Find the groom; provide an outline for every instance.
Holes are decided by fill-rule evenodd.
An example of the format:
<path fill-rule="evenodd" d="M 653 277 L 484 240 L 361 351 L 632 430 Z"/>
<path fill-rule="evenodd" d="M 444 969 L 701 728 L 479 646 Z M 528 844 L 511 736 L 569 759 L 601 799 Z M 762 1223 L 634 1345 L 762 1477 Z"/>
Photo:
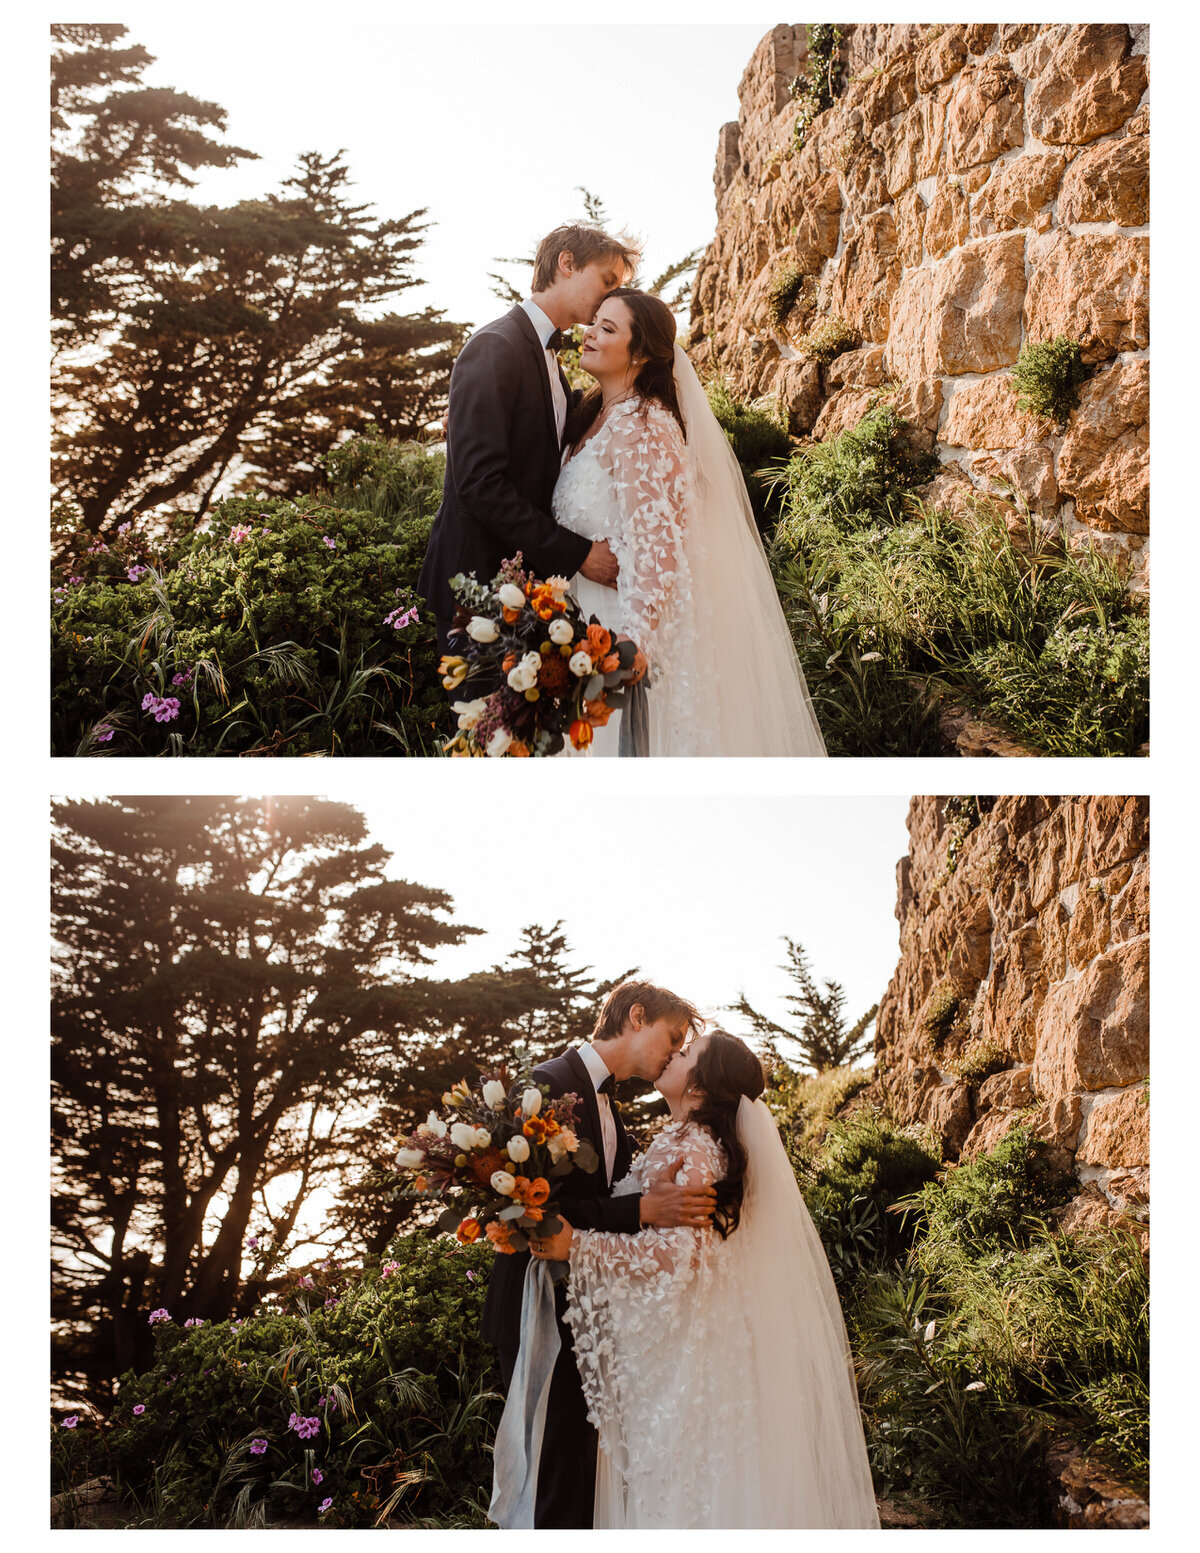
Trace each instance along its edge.
<path fill-rule="evenodd" d="M 579 1099 L 575 1117 L 575 1133 L 593 1144 L 600 1162 L 596 1172 L 573 1171 L 562 1182 L 563 1209 L 573 1227 L 634 1234 L 644 1227 L 703 1227 L 717 1203 L 712 1188 L 683 1188 L 672 1181 L 680 1158 L 647 1193 L 611 1197 L 611 1185 L 627 1172 L 633 1151 L 610 1096 L 615 1081 L 633 1076 L 655 1081 L 691 1031 L 698 1032 L 704 1024 L 693 1005 L 665 989 L 632 979 L 615 987 L 604 1002 L 592 1040 L 534 1068 L 534 1081 L 548 1086 L 551 1099 L 573 1092 Z M 535 1528 L 588 1528 L 592 1527 L 597 1435 L 589 1423 L 570 1330 L 564 1322 L 565 1288 L 559 1283 L 555 1292 L 560 1348 L 550 1388 L 538 1474 Z M 530 1255 L 516 1252 L 496 1256 L 485 1301 L 481 1336 L 497 1347 L 506 1391 L 511 1384 L 519 1347 L 523 1286 Z"/>
<path fill-rule="evenodd" d="M 532 296 L 472 335 L 457 358 L 452 375 L 446 424 L 447 460 L 443 498 L 432 528 L 418 587 L 435 612 L 439 648 L 446 655 L 457 606 L 448 579 L 463 571 L 489 582 L 503 561 L 521 551 L 525 569 L 541 577 L 582 575 L 597 583 L 615 587 L 618 565 L 607 542 L 592 543 L 560 526 L 550 514 L 552 493 L 559 473 L 563 430 L 573 397 L 556 356 L 561 330 L 590 320 L 606 294 L 633 276 L 639 250 L 595 227 L 563 225 L 543 239 L 536 254 Z"/>

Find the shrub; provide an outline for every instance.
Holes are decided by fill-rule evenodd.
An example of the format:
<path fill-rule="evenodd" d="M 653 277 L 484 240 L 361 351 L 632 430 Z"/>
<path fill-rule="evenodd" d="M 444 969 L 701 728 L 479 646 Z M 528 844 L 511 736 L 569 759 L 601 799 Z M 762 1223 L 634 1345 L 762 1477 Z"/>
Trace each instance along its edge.
<path fill-rule="evenodd" d="M 810 1213 L 827 1252 L 835 1278 L 843 1284 L 862 1274 L 863 1270 L 895 1258 L 911 1240 L 918 1216 L 910 1210 L 895 1214 L 889 1210 L 935 1177 L 940 1161 L 940 1147 L 924 1129 L 902 1129 L 877 1112 L 865 1109 L 831 1123 L 818 1149 L 801 1160 L 801 1184 Z"/>
<path fill-rule="evenodd" d="M 1080 344 L 1061 334 L 1048 342 L 1027 342 L 1020 350 L 1016 363 L 1009 374 L 1018 395 L 1017 408 L 1063 426 L 1078 403 L 1079 387 L 1090 373 L 1082 361 Z"/>
<path fill-rule="evenodd" d="M 418 618 L 396 629 L 407 607 L 419 603 L 413 591 L 425 551 L 443 460 L 368 439 L 356 439 L 326 461 L 340 483 L 337 499 L 233 498 L 218 504 L 210 526 L 147 538 L 132 531 L 113 546 L 75 563 L 84 574 L 56 587 L 52 610 L 52 734 L 55 754 L 429 753 L 448 729 L 448 712 L 436 671 L 438 654 L 431 620 Z"/>
<path fill-rule="evenodd" d="M 782 326 L 793 307 L 805 291 L 806 273 L 793 263 L 787 261 L 776 270 L 768 294 L 768 312 L 775 326 Z"/>
<path fill-rule="evenodd" d="M 1008 1064 L 1009 1056 L 1001 1044 L 990 1038 L 979 1038 L 970 1042 L 958 1056 L 949 1058 L 944 1063 L 944 1068 L 968 1084 L 977 1085 L 993 1074 L 1002 1070 Z"/>
<path fill-rule="evenodd" d="M 418 1232 L 395 1241 L 381 1270 L 363 1275 L 329 1305 L 319 1303 L 323 1290 L 280 1309 L 186 1331 L 167 1322 L 156 1327 L 157 1358 L 151 1371 L 123 1376 L 109 1437 L 110 1466 L 134 1503 L 170 1486 L 170 1525 L 223 1525 L 255 1508 L 272 1518 L 295 1517 L 337 1526 L 368 1526 L 384 1515 L 411 1524 L 483 1524 L 491 1471 L 489 1447 L 499 1409 L 493 1351 L 477 1335 L 490 1253 Z M 309 1439 L 296 1429 L 294 1420 L 315 1421 Z"/>
<path fill-rule="evenodd" d="M 797 150 L 803 147 L 813 120 L 821 112 L 832 105 L 840 84 L 839 53 L 843 30 L 835 24 L 808 24 L 806 29 L 807 45 L 807 69 L 792 80 L 790 88 L 792 97 L 800 106 L 793 129 L 792 148 Z"/>
<path fill-rule="evenodd" d="M 855 348 L 860 342 L 860 336 L 840 318 L 834 317 L 826 320 L 800 336 L 795 341 L 796 347 L 800 352 L 812 359 L 827 365 L 839 355 L 848 350 Z"/>
<path fill-rule="evenodd" d="M 707 383 L 706 390 L 709 403 L 717 420 L 729 439 L 745 479 L 756 521 L 760 529 L 768 527 L 778 509 L 778 502 L 774 495 L 774 477 L 763 468 L 766 464 L 786 458 L 792 452 L 792 441 L 786 429 L 761 403 L 752 404 L 736 397 L 726 379 L 718 378 Z"/>
<path fill-rule="evenodd" d="M 928 476 L 930 461 L 912 449 L 893 410 L 882 406 L 835 440 L 797 453 L 777 475 L 781 505 L 770 562 L 831 754 L 918 754 L 938 751 L 937 702 L 942 696 L 964 697 L 1026 742 L 1053 754 L 1134 754 L 1148 737 L 1148 629 L 1144 607 L 1128 594 L 1120 568 L 1097 553 L 1070 551 L 1030 520 L 1015 539 L 1002 515 L 982 499 L 952 518 L 910 494 Z"/>
<path fill-rule="evenodd" d="M 936 1273 L 940 1268 L 939 1255 L 942 1248 L 969 1246 L 978 1251 L 1000 1238 L 1006 1242 L 1043 1223 L 1051 1210 L 1069 1200 L 1076 1188 L 1072 1177 L 1059 1171 L 1050 1163 L 1046 1146 L 1034 1140 L 1028 1127 L 1016 1127 L 988 1154 L 979 1155 L 950 1170 L 920 1193 L 926 1223 L 921 1246 L 921 1265 L 927 1273 Z"/>
<path fill-rule="evenodd" d="M 838 1112 L 852 1098 L 870 1084 L 874 1073 L 871 1068 L 837 1067 L 815 1074 L 801 1072 L 781 1062 L 773 1071 L 766 1097 L 794 1163 L 807 1162 Z"/>

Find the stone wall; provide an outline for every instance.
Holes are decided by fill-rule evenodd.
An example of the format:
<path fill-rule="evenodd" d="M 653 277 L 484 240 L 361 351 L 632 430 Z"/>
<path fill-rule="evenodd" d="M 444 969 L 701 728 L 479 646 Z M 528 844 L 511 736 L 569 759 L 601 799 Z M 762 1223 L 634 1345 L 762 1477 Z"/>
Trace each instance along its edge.
<path fill-rule="evenodd" d="M 798 107 L 788 88 L 807 60 L 804 26 L 775 26 L 759 45 L 740 82 L 740 118 L 720 131 L 716 166 L 717 230 L 696 274 L 690 350 L 699 369 L 720 367 L 743 395 L 780 397 L 794 434 L 825 439 L 854 424 L 883 394 L 937 451 L 945 469 L 929 494 L 951 509 L 976 488 L 1061 526 L 1072 544 L 1092 544 L 1127 558 L 1133 587 L 1145 586 L 1148 568 L 1148 338 L 1149 184 L 1148 27 L 1118 23 L 963 25 L 860 25 L 849 27 L 842 46 L 848 78 L 833 106 L 814 120 L 801 151 L 791 149 Z M 1063 333 L 1078 340 L 1093 372 L 1063 430 L 1018 414 L 1008 372 L 1022 345 Z M 836 316 L 857 332 L 862 344 L 823 367 L 795 343 L 811 327 Z M 771 286 L 788 265 L 812 278 L 807 294 L 778 325 L 767 308 Z"/>
<path fill-rule="evenodd" d="M 909 811 L 910 853 L 897 866 L 901 959 L 879 1008 L 876 1039 L 877 1094 L 901 1121 L 928 1124 L 942 1136 L 950 1160 L 992 1148 L 1017 1122 L 1028 1122 L 1081 1182 L 1066 1222 L 1112 1224 L 1147 1219 L 1149 1194 L 1149 894 L 1149 803 L 1145 797 L 1002 797 L 966 837 L 950 869 L 950 835 L 942 798 L 915 797 Z M 998 1072 L 972 1081 L 957 1075 L 955 1069 L 990 1050 Z"/>

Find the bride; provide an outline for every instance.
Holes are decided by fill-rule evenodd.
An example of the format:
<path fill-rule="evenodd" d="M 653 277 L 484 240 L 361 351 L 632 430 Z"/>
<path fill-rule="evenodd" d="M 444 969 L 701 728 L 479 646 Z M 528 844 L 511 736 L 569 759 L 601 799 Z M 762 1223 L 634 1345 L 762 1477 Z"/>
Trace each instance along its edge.
<path fill-rule="evenodd" d="M 594 1524 L 598 1528 L 877 1528 L 878 1522 L 847 1339 L 833 1280 L 772 1118 L 761 1098 L 764 1077 L 758 1059 L 741 1040 L 718 1030 L 698 1038 L 671 1059 L 657 1082 L 674 1118 L 613 1189 L 614 1195 L 646 1190 L 669 1163 L 685 1158 L 677 1183 L 716 1183 L 714 1229 L 646 1229 L 635 1235 L 565 1228 L 536 1247 L 538 1257 L 570 1257 L 567 1312 L 591 1422 L 599 1435 Z"/>
<path fill-rule="evenodd" d="M 566 422 L 567 455 L 553 496 L 553 515 L 562 526 L 593 541 L 607 540 L 621 565 L 615 592 L 578 574 L 571 585 L 584 614 L 633 639 L 650 659 L 649 746 L 637 754 L 825 756 L 826 751 L 751 511 L 741 472 L 685 352 L 675 344 L 675 318 L 662 300 L 629 287 L 608 294 L 584 335 L 580 363 L 596 381 Z M 619 712 L 596 735 L 591 750 L 604 756 L 620 753 Z"/>

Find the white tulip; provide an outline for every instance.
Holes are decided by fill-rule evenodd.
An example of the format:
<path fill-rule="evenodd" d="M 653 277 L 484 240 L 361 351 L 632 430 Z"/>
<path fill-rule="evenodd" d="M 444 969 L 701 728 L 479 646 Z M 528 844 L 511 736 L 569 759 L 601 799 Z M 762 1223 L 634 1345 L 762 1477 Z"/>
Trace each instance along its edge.
<path fill-rule="evenodd" d="M 515 1163 L 521 1163 L 527 1160 L 530 1154 L 530 1146 L 527 1139 L 522 1135 L 518 1134 L 511 1138 L 506 1147 L 506 1151 L 511 1160 Z"/>
<path fill-rule="evenodd" d="M 466 1150 L 473 1147 L 475 1138 L 475 1128 L 463 1123 L 454 1123 L 450 1129 L 450 1138 L 455 1147 L 461 1150 Z"/>
<path fill-rule="evenodd" d="M 488 617 L 474 616 L 467 625 L 466 630 L 467 634 L 474 640 L 481 643 L 490 643 L 496 640 L 499 634 L 499 629 L 497 623 Z"/>
<path fill-rule="evenodd" d="M 493 1190 L 502 1195 L 508 1196 L 512 1194 L 515 1184 L 515 1178 L 510 1172 L 499 1170 L 492 1174 L 490 1181 Z"/>
<path fill-rule="evenodd" d="M 420 1167 L 424 1163 L 425 1157 L 422 1151 L 410 1148 L 401 1148 L 396 1157 L 396 1166 L 401 1169 L 411 1169 Z"/>
<path fill-rule="evenodd" d="M 503 756 L 505 752 L 512 743 L 512 735 L 506 728 L 498 728 L 490 739 L 487 746 L 487 753 L 489 757 L 497 758 Z"/>
<path fill-rule="evenodd" d="M 522 1096 L 522 1111 L 524 1116 L 528 1118 L 538 1114 L 542 1104 L 542 1095 L 539 1089 L 531 1087 L 525 1090 Z"/>
<path fill-rule="evenodd" d="M 461 732 L 474 727 L 485 710 L 487 706 L 486 698 L 477 698 L 468 702 L 459 701 L 453 704 L 453 709 L 458 715 L 458 727 Z"/>
<path fill-rule="evenodd" d="M 490 1146 L 492 1139 L 491 1132 L 484 1128 L 478 1127 L 474 1130 L 475 1136 L 474 1148 L 479 1149 L 484 1149 Z"/>
<path fill-rule="evenodd" d="M 445 1138 L 447 1131 L 447 1125 L 438 1118 L 435 1112 L 431 1111 L 428 1115 L 425 1127 L 428 1134 L 440 1138 Z"/>
<path fill-rule="evenodd" d="M 569 660 L 569 668 L 574 675 L 581 678 L 591 675 L 593 671 L 592 657 L 587 652 L 579 650 Z"/>
<path fill-rule="evenodd" d="M 492 1080 L 484 1083 L 482 1090 L 483 1100 L 492 1110 L 498 1110 L 502 1108 L 506 1097 L 506 1092 L 503 1084 L 497 1080 Z"/>
<path fill-rule="evenodd" d="M 552 621 L 548 629 L 548 634 L 552 642 L 560 646 L 564 645 L 572 640 L 574 633 L 571 624 L 565 619 L 559 618 Z"/>
<path fill-rule="evenodd" d="M 511 609 L 519 609 L 523 607 L 526 601 L 526 596 L 523 589 L 513 583 L 506 583 L 498 590 L 497 597 L 501 604 Z"/>

